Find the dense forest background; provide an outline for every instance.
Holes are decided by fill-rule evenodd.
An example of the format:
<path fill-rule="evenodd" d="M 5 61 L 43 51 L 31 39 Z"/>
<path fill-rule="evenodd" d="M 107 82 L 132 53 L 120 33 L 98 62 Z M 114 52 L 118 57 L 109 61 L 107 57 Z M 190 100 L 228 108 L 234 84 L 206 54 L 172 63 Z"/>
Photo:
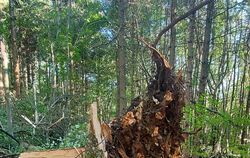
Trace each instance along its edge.
<path fill-rule="evenodd" d="M 201 0 L 42 0 L 0 0 L 0 33 L 1 41 L 0 86 L 1 103 L 0 110 L 0 123 L 1 127 L 0 140 L 0 150 L 16 153 L 27 151 L 86 146 L 89 118 L 89 107 L 92 102 L 97 102 L 99 109 L 100 120 L 107 123 L 120 114 L 138 97 L 142 98 L 146 97 L 147 87 L 155 72 L 155 66 L 152 61 L 149 49 L 142 43 L 141 37 L 151 44 L 160 31 L 166 26 L 201 2 Z M 250 104 L 249 81 L 249 50 L 250 44 L 249 15 L 249 0 L 210 0 L 210 3 L 174 26 L 161 38 L 156 47 L 165 56 L 176 73 L 182 74 L 186 91 L 186 105 L 184 111 L 183 129 L 190 131 L 202 127 L 202 129 L 198 134 L 191 136 L 183 146 L 182 151 L 186 156 L 201 157 L 221 156 L 226 157 L 247 157 L 249 152 L 249 108 Z M 2 130 L 6 131 L 17 140 L 6 135 Z"/>

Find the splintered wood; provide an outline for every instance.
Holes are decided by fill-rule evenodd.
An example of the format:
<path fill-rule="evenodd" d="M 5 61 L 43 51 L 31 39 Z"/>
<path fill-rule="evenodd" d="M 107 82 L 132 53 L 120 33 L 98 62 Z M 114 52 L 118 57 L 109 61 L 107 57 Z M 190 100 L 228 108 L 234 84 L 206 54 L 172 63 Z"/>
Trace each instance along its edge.
<path fill-rule="evenodd" d="M 98 118 L 97 111 L 97 104 L 96 102 L 92 103 L 90 108 L 91 118 L 91 123 L 94 134 L 97 140 L 98 146 L 99 149 L 103 151 L 103 157 L 106 158 L 107 158 L 107 153 L 105 149 L 105 141 L 102 139 L 105 139 L 101 136 L 103 135 L 107 136 L 105 135 L 110 131 L 105 131 L 105 134 L 102 133 L 102 128 Z M 103 127 L 103 129 L 105 129 L 108 127 Z M 108 139 L 110 139 L 109 137 Z"/>
<path fill-rule="evenodd" d="M 138 100 L 138 96 L 132 103 L 124 115 L 117 118 L 108 127 L 111 131 L 103 133 L 112 133 L 106 144 L 106 148 L 109 158 L 139 158 L 154 157 L 159 158 L 182 157 L 179 150 L 182 142 L 184 142 L 183 131 L 180 125 L 180 122 L 183 116 L 182 111 L 184 104 L 184 91 L 182 79 L 181 80 L 182 70 L 176 75 L 168 63 L 163 55 L 150 45 L 144 41 L 151 50 L 152 56 L 152 60 L 156 63 L 157 69 L 156 74 L 148 87 L 147 98 Z"/>
<path fill-rule="evenodd" d="M 83 151 L 86 150 L 83 148 L 75 148 L 71 149 L 60 149 L 56 150 L 42 151 L 27 152 L 23 153 L 18 157 L 20 158 L 81 158 L 85 157 L 85 155 Z"/>

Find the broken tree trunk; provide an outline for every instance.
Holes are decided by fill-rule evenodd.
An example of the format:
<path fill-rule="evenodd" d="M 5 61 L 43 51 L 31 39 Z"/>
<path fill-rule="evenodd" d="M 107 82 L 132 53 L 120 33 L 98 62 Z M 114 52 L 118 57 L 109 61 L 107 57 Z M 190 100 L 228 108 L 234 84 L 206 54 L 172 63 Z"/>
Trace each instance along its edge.
<path fill-rule="evenodd" d="M 171 157 L 177 157 L 181 156 L 179 151 L 180 145 L 184 140 L 183 132 L 180 126 L 180 122 L 182 118 L 182 109 L 184 105 L 184 92 L 183 83 L 181 79 L 181 73 L 175 74 L 170 67 L 164 56 L 151 46 L 147 44 L 151 49 L 152 57 L 157 67 L 157 73 L 148 88 L 147 98 L 144 100 L 140 100 L 137 105 L 131 105 L 124 116 L 118 118 L 111 123 L 112 135 L 112 139 L 106 142 L 106 149 L 110 158 L 130 158 L 134 157 L 138 158 L 149 157 L 162 157 L 166 158 Z"/>
<path fill-rule="evenodd" d="M 183 115 L 182 110 L 185 104 L 184 98 L 185 93 L 182 78 L 181 80 L 182 70 L 177 74 L 174 73 L 164 56 L 155 49 L 158 42 L 163 34 L 180 21 L 192 14 L 196 11 L 214 0 L 205 0 L 191 10 L 174 20 L 171 24 L 167 26 L 160 32 L 152 45 L 149 44 L 142 39 L 143 42 L 151 49 L 152 59 L 155 63 L 157 67 L 157 71 L 149 86 L 148 87 L 147 98 L 143 100 L 136 98 L 136 101 L 132 101 L 132 103 L 124 115 L 117 118 L 111 122 L 110 127 L 106 124 L 102 126 L 102 135 L 105 140 L 106 150 L 109 158 L 144 158 L 148 157 L 153 158 L 160 158 L 181 157 L 180 151 L 181 143 L 191 134 L 196 134 L 201 128 L 193 132 L 184 132 L 180 125 Z"/>

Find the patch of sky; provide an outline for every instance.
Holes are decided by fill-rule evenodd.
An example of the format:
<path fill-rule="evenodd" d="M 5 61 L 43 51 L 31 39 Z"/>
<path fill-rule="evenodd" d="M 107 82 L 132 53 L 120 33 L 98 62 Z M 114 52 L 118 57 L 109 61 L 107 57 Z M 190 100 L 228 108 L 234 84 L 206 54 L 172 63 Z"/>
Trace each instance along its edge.
<path fill-rule="evenodd" d="M 113 38 L 113 34 L 111 30 L 107 28 L 102 28 L 101 32 L 102 34 L 107 36 L 108 40 L 112 40 Z"/>

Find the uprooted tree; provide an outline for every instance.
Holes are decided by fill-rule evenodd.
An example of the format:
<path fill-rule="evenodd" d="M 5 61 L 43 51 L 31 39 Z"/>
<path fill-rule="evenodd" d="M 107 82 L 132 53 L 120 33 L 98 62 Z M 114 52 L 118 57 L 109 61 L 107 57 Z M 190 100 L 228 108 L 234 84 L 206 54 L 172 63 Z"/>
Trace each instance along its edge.
<path fill-rule="evenodd" d="M 180 122 L 182 118 L 182 109 L 184 105 L 184 94 L 183 83 L 181 79 L 181 73 L 174 74 L 164 56 L 155 50 L 152 50 L 152 58 L 157 66 L 157 73 L 148 88 L 147 98 L 138 102 L 140 104 L 132 104 L 125 115 L 113 121 L 111 125 L 112 133 L 112 140 L 108 140 L 106 144 L 106 148 L 109 157 L 115 158 L 120 157 L 125 158 L 132 157 L 136 157 L 140 158 L 145 157 L 163 157 L 178 156 L 180 155 L 179 151 L 180 143 L 184 142 L 183 132 L 180 126 Z"/>
<path fill-rule="evenodd" d="M 157 69 L 156 73 L 149 86 L 148 85 L 147 99 L 136 100 L 127 110 L 124 115 L 119 117 L 112 121 L 110 125 L 104 124 L 100 127 L 93 127 L 94 130 L 102 128 L 102 134 L 105 140 L 105 150 L 102 144 L 100 148 L 104 151 L 104 157 L 115 158 L 127 158 L 134 157 L 138 158 L 155 157 L 162 157 L 166 158 L 173 157 L 181 157 L 180 150 L 181 145 L 189 135 L 197 133 L 201 128 L 193 132 L 184 132 L 180 123 L 183 117 L 182 109 L 185 105 L 185 94 L 183 82 L 181 78 L 182 76 L 182 71 L 180 71 L 176 74 L 171 68 L 164 56 L 159 52 L 157 51 L 156 46 L 162 35 L 177 23 L 190 15 L 205 5 L 213 1 L 214 0 L 206 0 L 175 20 L 161 31 L 152 45 L 149 44 L 142 39 L 143 43 L 151 49 L 152 59 L 155 62 Z M 102 142 L 99 136 L 99 146 Z M 92 127 L 94 123 L 92 118 Z M 97 133 L 96 135 L 101 135 Z"/>

